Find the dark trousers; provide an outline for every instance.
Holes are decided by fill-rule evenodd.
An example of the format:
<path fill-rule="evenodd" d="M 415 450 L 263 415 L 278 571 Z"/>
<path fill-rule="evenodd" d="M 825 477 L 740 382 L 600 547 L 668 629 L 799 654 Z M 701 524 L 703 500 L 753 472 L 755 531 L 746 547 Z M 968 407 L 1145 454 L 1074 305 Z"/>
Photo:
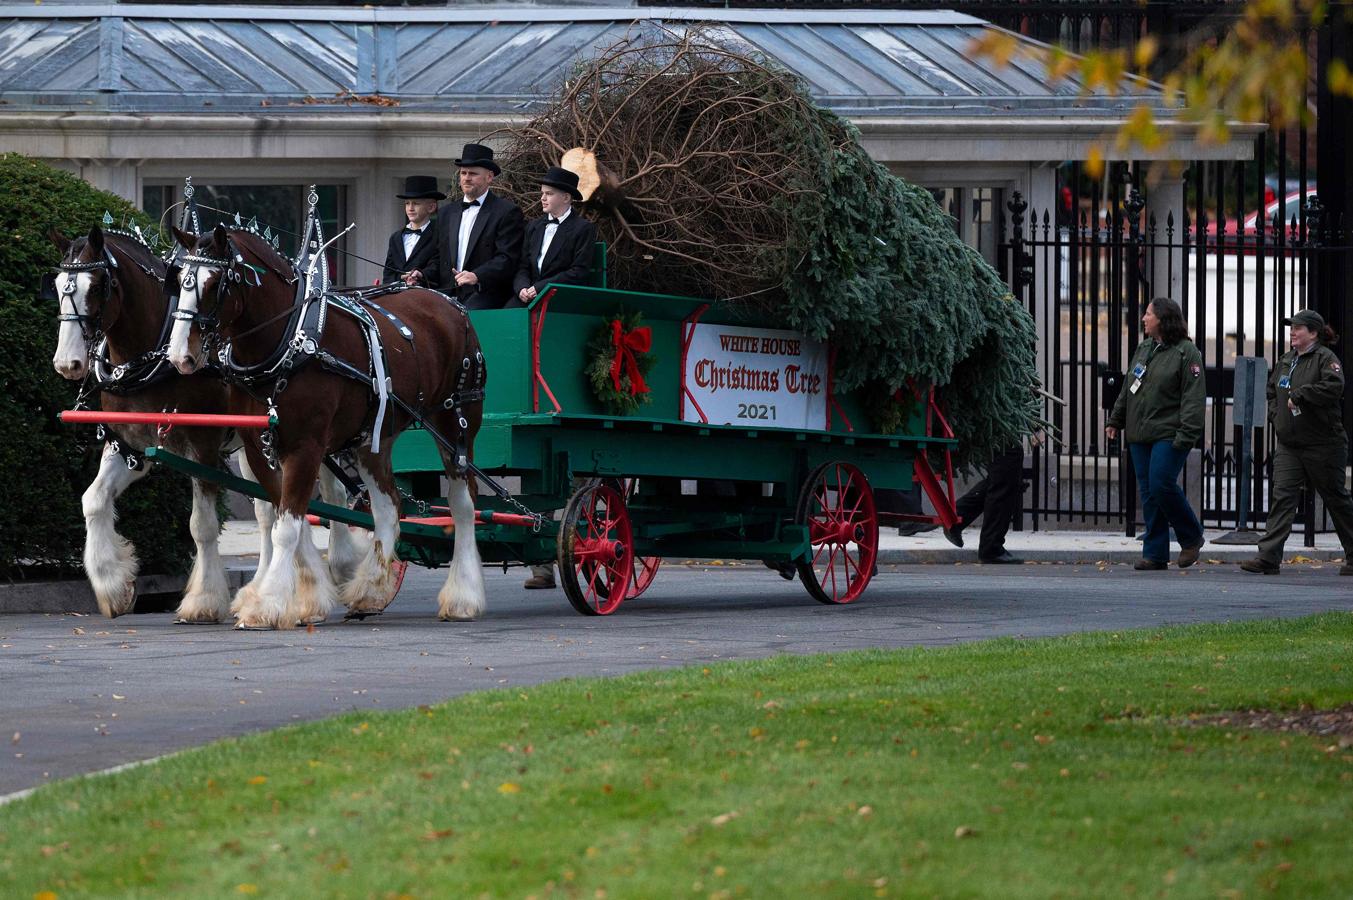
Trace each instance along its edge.
<path fill-rule="evenodd" d="M 979 559 L 988 559 L 1000 556 L 1005 552 L 1004 542 L 1012 520 L 1018 509 L 1023 489 L 1023 449 L 1020 444 L 1002 452 L 992 459 L 985 476 L 958 499 L 955 507 L 961 523 L 957 526 L 960 531 L 980 515 L 983 519 L 978 550 Z"/>
<path fill-rule="evenodd" d="M 1128 444 L 1137 479 L 1146 529 L 1143 541 L 1143 558 L 1159 562 L 1168 562 L 1170 530 L 1171 526 L 1181 547 L 1187 549 L 1199 547 L 1203 542 L 1202 527 L 1177 481 L 1189 451 L 1175 449 L 1169 439 L 1153 442 L 1138 442 Z"/>
<path fill-rule="evenodd" d="M 1259 542 L 1259 556 L 1269 562 L 1281 564 L 1284 544 L 1290 532 L 1297 510 L 1298 495 L 1303 485 L 1309 484 L 1323 499 L 1344 549 L 1346 561 L 1353 562 L 1353 500 L 1345 483 L 1347 445 L 1299 449 L 1286 447 L 1279 441 L 1274 454 L 1266 532 Z"/>

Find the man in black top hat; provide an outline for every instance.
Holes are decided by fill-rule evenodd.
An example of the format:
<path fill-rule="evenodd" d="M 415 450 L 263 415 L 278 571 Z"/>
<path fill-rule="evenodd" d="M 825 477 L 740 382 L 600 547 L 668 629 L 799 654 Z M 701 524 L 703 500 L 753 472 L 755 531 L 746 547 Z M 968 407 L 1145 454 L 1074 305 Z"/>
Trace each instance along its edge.
<path fill-rule="evenodd" d="M 437 180 L 434 176 L 417 175 L 406 177 L 404 191 L 396 196 L 403 200 L 407 221 L 405 227 L 391 235 L 381 283 L 391 283 L 402 280 L 411 286 L 427 285 L 425 272 L 437 269 L 438 243 L 434 219 L 437 211 L 437 202 L 447 197 L 437 189 Z"/>
<path fill-rule="evenodd" d="M 578 174 L 559 167 L 550 167 L 540 181 L 543 216 L 526 224 L 521 261 L 513 283 L 514 296 L 508 305 L 516 307 L 529 305 L 544 289 L 547 284 L 580 284 L 586 281 L 591 264 L 596 238 L 596 225 L 572 211 L 572 202 L 583 199 L 578 187 Z"/>
<path fill-rule="evenodd" d="M 444 204 L 438 217 L 440 259 L 435 280 L 425 272 L 429 283 L 458 298 L 470 309 L 502 308 L 511 296 L 512 280 L 519 264 L 525 217 L 514 203 L 493 194 L 489 189 L 494 177 L 501 172 L 489 147 L 474 143 L 465 145 L 461 157 L 453 161 L 459 169 L 458 178 L 463 197 Z"/>

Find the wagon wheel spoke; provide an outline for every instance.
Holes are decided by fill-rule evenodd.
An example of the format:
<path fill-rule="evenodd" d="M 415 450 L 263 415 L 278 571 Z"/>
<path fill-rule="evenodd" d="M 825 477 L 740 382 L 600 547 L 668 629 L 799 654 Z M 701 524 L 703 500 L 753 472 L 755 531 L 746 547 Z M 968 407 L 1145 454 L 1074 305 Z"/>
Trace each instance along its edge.
<path fill-rule="evenodd" d="M 867 586 L 874 572 L 878 540 L 878 524 L 872 489 L 862 472 L 851 463 L 833 462 L 821 465 L 805 484 L 798 505 L 795 521 L 807 527 L 811 553 L 797 562 L 801 580 L 816 600 L 831 604 L 848 603 L 858 598 Z"/>

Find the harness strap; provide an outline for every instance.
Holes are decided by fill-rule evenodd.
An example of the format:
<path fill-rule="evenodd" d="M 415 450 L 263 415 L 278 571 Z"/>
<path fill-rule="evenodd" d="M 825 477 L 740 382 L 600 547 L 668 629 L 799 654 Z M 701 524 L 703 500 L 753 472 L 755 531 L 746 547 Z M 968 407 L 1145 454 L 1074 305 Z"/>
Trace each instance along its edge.
<path fill-rule="evenodd" d="M 145 465 L 145 459 L 138 453 L 129 449 L 129 444 L 109 426 L 100 423 L 95 430 L 96 439 L 102 441 L 116 453 L 121 456 L 128 469 L 132 471 L 141 471 Z"/>
<path fill-rule="evenodd" d="M 362 302 L 382 315 L 395 327 L 399 334 L 411 344 L 414 342 L 414 336 L 412 330 L 394 314 L 380 305 L 369 299 L 364 298 Z"/>

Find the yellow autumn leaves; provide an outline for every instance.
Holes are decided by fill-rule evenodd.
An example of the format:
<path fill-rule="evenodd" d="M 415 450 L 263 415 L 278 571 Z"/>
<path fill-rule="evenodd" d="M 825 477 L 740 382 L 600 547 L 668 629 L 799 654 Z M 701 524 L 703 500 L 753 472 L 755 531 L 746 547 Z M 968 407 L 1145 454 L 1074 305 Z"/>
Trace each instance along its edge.
<path fill-rule="evenodd" d="M 1234 122 L 1264 122 L 1277 129 L 1310 122 L 1316 85 L 1312 80 L 1310 40 L 1327 15 L 1345 15 L 1322 0 L 1247 0 L 1225 27 L 1186 35 L 1169 51 L 1176 61 L 1167 72 L 1156 72 L 1165 93 L 1165 103 L 1178 106 L 1178 120 L 1194 125 L 1194 138 L 1205 145 L 1229 141 Z M 1025 41 L 1016 33 L 991 27 L 969 45 L 969 51 L 1004 67 L 1023 60 L 1041 67 L 1051 85 L 1077 78 L 1081 97 L 1103 92 L 1115 96 L 1134 83 L 1126 76 L 1146 74 L 1163 53 L 1157 38 L 1145 35 L 1130 48 L 1095 49 L 1079 55 Z M 1101 177 L 1109 145 L 1120 155 L 1134 147 L 1149 151 L 1159 149 L 1168 138 L 1150 105 L 1142 102 L 1086 157 L 1086 171 L 1092 177 Z M 1323 73 L 1313 73 L 1336 95 L 1353 97 L 1353 72 L 1345 61 L 1336 58 Z"/>

